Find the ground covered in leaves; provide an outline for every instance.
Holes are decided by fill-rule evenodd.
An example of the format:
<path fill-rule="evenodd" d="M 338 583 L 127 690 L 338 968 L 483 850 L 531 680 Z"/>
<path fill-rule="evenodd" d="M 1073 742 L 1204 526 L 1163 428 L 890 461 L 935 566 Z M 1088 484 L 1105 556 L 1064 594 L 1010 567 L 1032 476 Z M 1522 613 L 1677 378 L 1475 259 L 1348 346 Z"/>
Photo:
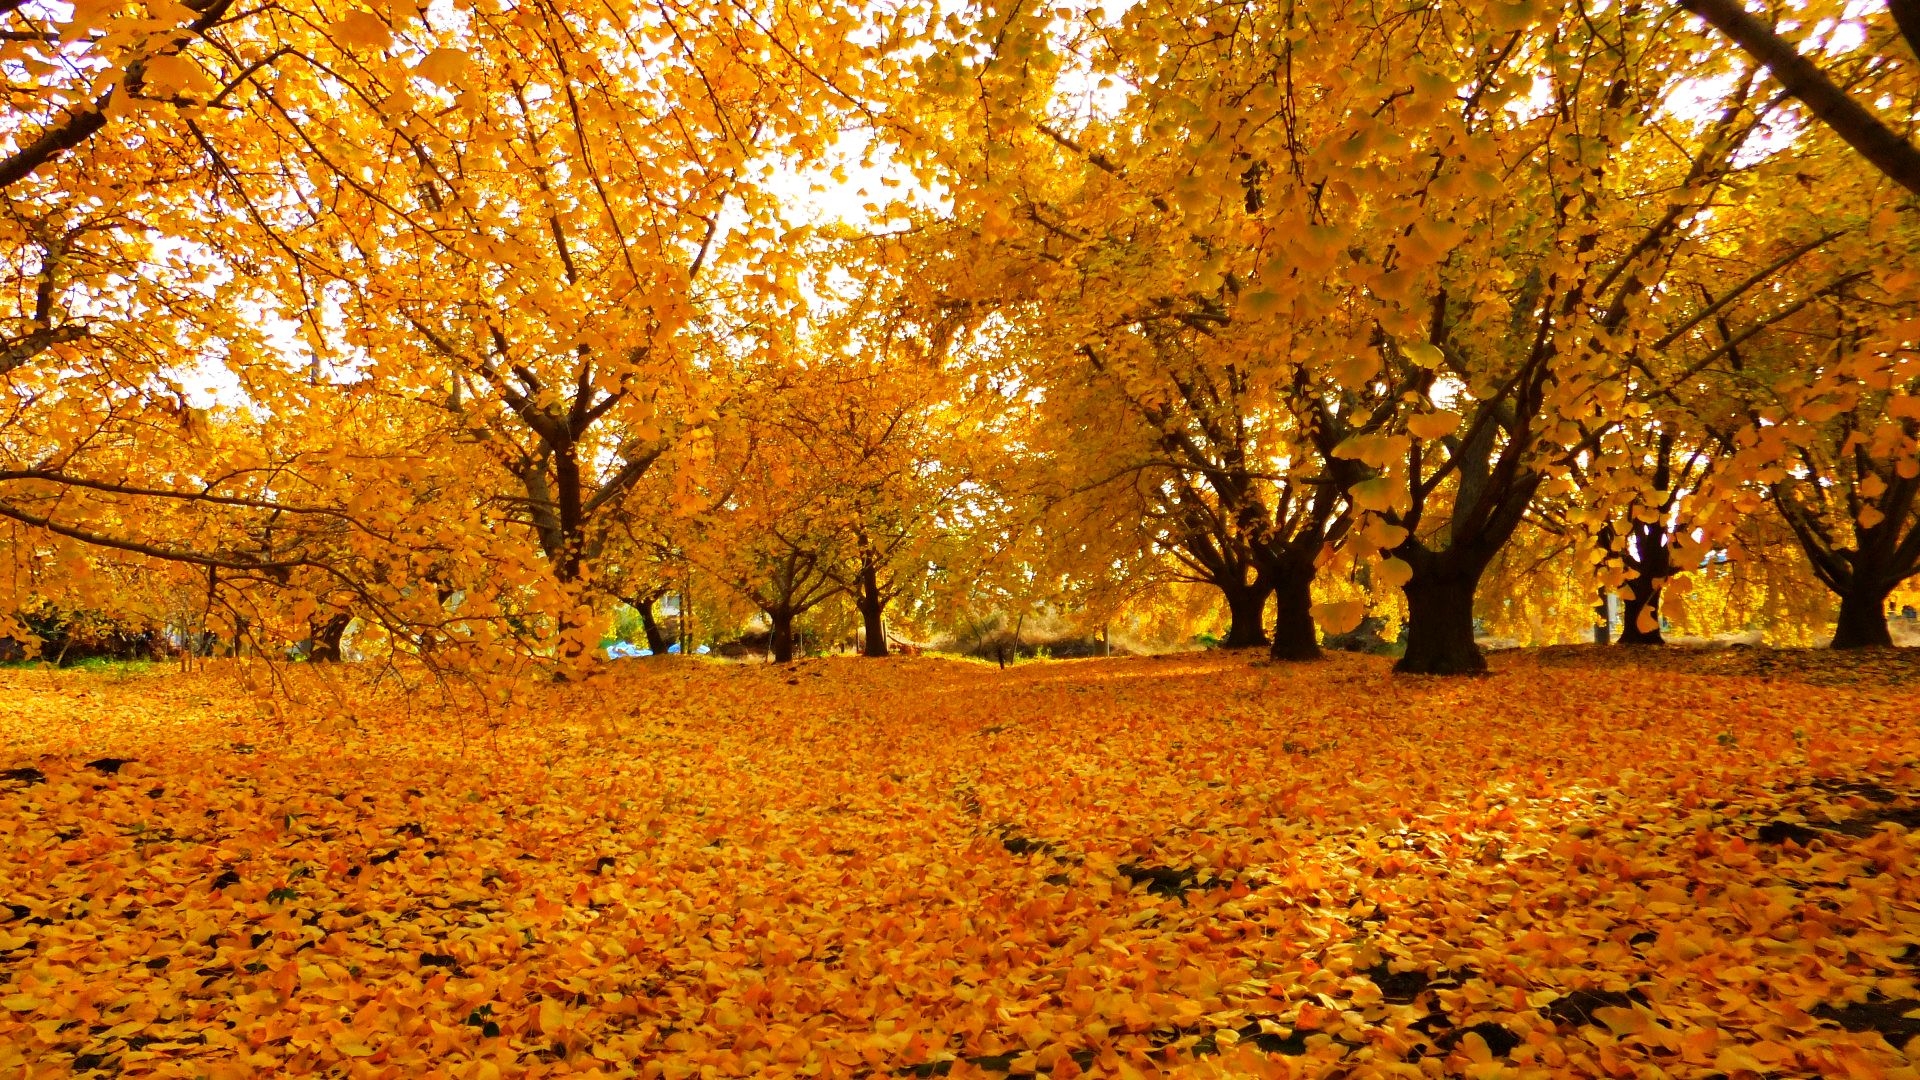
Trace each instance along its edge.
<path fill-rule="evenodd" d="M 228 674 L 0 672 L 0 1075 L 687 1076 L 1915 1076 L 1920 1034 L 1920 733 L 1905 659 L 1869 659 L 1886 677 L 1846 678 L 1853 658 L 1813 653 L 1775 662 L 1667 654 L 1643 663 L 1593 651 L 1503 655 L 1490 678 L 1449 681 L 1397 678 L 1372 657 L 1285 668 L 1231 655 L 988 666 L 931 660 L 815 660 L 788 669 L 645 660 L 487 712 L 392 688 L 304 689 L 312 716 L 234 690 Z"/>

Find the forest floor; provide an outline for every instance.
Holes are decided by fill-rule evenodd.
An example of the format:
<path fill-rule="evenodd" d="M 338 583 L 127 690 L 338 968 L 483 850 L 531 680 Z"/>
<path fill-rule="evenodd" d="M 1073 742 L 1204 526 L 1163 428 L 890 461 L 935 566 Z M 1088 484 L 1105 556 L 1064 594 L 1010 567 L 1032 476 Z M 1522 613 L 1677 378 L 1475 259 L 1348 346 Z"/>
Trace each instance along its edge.
<path fill-rule="evenodd" d="M 1486 679 L 1401 679 L 1367 656 L 1285 667 L 1232 653 L 993 666 L 938 660 L 815 660 L 784 669 L 671 658 L 623 662 L 585 683 L 533 689 L 510 706 L 450 708 L 393 688 L 298 683 L 314 711 L 238 691 L 229 673 L 0 671 L 0 1075 L 685 1076 L 1920 1076 L 1920 654 L 1587 649 L 1503 653 Z"/>

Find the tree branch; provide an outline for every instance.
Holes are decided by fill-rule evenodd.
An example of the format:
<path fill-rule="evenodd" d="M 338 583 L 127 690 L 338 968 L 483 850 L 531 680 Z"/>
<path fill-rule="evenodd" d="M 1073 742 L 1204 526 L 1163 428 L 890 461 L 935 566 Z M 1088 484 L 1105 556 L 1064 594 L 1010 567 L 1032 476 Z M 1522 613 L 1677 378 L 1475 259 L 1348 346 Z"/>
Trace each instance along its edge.
<path fill-rule="evenodd" d="M 1681 6 L 1719 30 L 1767 68 L 1776 80 L 1825 124 L 1889 178 L 1920 197 L 1920 148 L 1916 148 L 1836 85 L 1816 65 L 1735 0 L 1680 0 Z M 1912 34 L 1908 23 L 1920 24 L 1920 12 L 1913 11 L 1914 4 L 1908 1 L 1897 14 L 1903 33 Z"/>

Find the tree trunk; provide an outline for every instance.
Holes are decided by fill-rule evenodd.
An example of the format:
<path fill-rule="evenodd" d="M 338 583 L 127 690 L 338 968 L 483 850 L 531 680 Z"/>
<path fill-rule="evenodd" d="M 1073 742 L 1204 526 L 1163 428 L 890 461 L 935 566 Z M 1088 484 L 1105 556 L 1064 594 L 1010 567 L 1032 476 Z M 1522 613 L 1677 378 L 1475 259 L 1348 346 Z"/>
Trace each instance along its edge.
<path fill-rule="evenodd" d="M 693 619 L 691 605 L 692 568 L 689 562 L 684 572 L 683 583 L 679 593 L 678 613 L 678 633 L 682 655 L 693 655 L 695 648 Z"/>
<path fill-rule="evenodd" d="M 658 597 L 644 599 L 633 604 L 638 612 L 649 650 L 656 655 L 663 655 L 668 652 L 671 644 L 657 620 L 655 609 Z"/>
<path fill-rule="evenodd" d="M 1610 614 L 1607 591 L 1601 587 L 1598 600 L 1594 608 L 1593 643 L 1597 645 L 1608 645 L 1611 639 Z"/>
<path fill-rule="evenodd" d="M 857 602 L 863 621 L 864 644 L 862 654 L 867 657 L 882 658 L 890 656 L 884 620 L 885 599 L 881 596 L 877 580 L 877 573 L 873 567 L 865 566 L 860 572 Z"/>
<path fill-rule="evenodd" d="M 1272 660 L 1303 661 L 1318 659 L 1321 655 L 1311 610 L 1311 587 L 1313 571 L 1310 563 L 1305 572 L 1282 575 L 1274 590 L 1276 614 L 1270 654 Z"/>
<path fill-rule="evenodd" d="M 794 615 L 790 610 L 779 609 L 768 613 L 771 621 L 770 643 L 773 663 L 783 664 L 792 662 L 794 653 Z"/>
<path fill-rule="evenodd" d="M 1222 586 L 1229 607 L 1230 623 L 1223 647 L 1231 649 L 1265 646 L 1269 643 L 1263 627 L 1265 603 L 1272 588 L 1265 583 L 1257 580 L 1254 584 L 1245 586 Z"/>
<path fill-rule="evenodd" d="M 342 660 L 342 640 L 354 616 L 349 612 L 337 612 L 330 615 L 322 622 L 310 622 L 310 645 L 307 659 L 312 663 L 338 662 Z"/>
<path fill-rule="evenodd" d="M 1841 649 L 1892 646 L 1892 640 L 1885 614 L 1886 597 L 1890 589 L 1875 588 L 1855 582 L 1848 591 L 1842 594 L 1835 634 L 1830 648 Z"/>
<path fill-rule="evenodd" d="M 1658 524 L 1638 523 L 1633 528 L 1632 545 L 1627 566 L 1638 575 L 1626 583 L 1623 598 L 1622 629 L 1617 642 L 1623 645 L 1662 645 L 1660 601 L 1664 583 L 1672 575 L 1672 557 L 1666 530 Z M 1664 490 L 1668 482 L 1664 466 L 1657 476 L 1657 484 Z M 1650 629 L 1640 628 L 1643 614 L 1651 625 Z"/>
<path fill-rule="evenodd" d="M 1619 645 L 1665 645 L 1660 624 L 1660 598 L 1662 589 L 1654 584 L 1655 578 L 1643 576 L 1625 583 L 1622 610 L 1622 628 L 1617 640 Z M 1641 618 L 1644 613 L 1652 625 L 1650 629 L 1641 629 Z"/>
<path fill-rule="evenodd" d="M 1480 568 L 1469 571 L 1448 567 L 1434 567 L 1423 574 L 1417 567 L 1414 577 L 1403 588 L 1409 608 L 1406 652 L 1393 670 L 1400 673 L 1439 675 L 1474 674 L 1486 671 L 1486 661 L 1474 639 L 1473 610 Z"/>

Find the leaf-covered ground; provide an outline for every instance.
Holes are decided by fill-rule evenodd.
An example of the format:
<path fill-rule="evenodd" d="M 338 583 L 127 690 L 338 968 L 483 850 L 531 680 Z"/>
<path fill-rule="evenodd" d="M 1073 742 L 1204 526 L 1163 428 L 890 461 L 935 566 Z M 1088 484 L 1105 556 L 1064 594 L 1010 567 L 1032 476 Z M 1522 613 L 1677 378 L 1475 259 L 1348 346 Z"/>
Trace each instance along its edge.
<path fill-rule="evenodd" d="M 493 712 L 432 710 L 423 698 L 362 689 L 313 719 L 285 719 L 217 675 L 0 674 L 0 1075 L 671 1076 L 1915 1076 L 1906 1043 L 1920 1033 L 1919 706 L 1905 659 L 1875 658 L 1885 677 L 1844 679 L 1852 659 L 1823 655 L 1743 668 L 1723 655 L 1621 663 L 1614 654 L 1507 655 L 1485 680 L 1397 679 L 1370 657 L 1292 668 L 1221 655 L 988 667 L 931 660 L 815 661 L 784 669 L 641 661 Z"/>

